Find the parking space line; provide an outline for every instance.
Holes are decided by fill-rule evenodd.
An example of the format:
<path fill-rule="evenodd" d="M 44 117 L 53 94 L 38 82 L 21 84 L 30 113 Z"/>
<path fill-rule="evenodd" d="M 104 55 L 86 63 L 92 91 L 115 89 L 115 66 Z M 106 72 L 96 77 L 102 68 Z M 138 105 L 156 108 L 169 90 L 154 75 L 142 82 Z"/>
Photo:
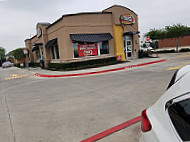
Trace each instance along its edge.
<path fill-rule="evenodd" d="M 11 80 L 17 79 L 26 78 L 30 76 L 35 76 L 33 75 L 21 75 L 13 74 L 9 77 L 4 78 L 6 79 L 0 80 L 0 82 Z"/>
<path fill-rule="evenodd" d="M 137 116 L 139 117 L 136 117 L 130 120 L 118 125 L 111 128 L 95 135 L 93 136 L 91 136 L 91 137 L 81 141 L 79 142 L 93 142 L 98 140 L 111 134 L 127 127 L 140 121 L 141 121 L 141 116 Z"/>
<path fill-rule="evenodd" d="M 182 65 L 175 67 L 171 67 L 166 70 L 174 70 L 179 69 L 184 66 L 186 65 Z"/>

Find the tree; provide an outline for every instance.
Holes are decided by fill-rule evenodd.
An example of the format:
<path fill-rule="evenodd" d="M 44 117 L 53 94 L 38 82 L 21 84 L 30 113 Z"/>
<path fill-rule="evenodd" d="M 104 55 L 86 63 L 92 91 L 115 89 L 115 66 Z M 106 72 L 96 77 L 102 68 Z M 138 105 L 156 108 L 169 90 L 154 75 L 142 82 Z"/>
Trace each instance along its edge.
<path fill-rule="evenodd" d="M 152 29 L 147 33 L 146 32 L 145 36 L 149 36 L 152 41 L 151 46 L 154 48 L 158 48 L 158 40 L 160 39 L 164 39 L 165 38 L 165 34 L 166 34 L 164 30 L 162 29 L 154 29 L 156 28 Z"/>
<path fill-rule="evenodd" d="M 26 48 L 24 48 L 20 48 L 16 49 L 12 51 L 10 52 L 12 52 L 15 59 L 20 60 L 24 58 L 25 58 L 25 56 L 23 52 L 24 51 L 22 50 Z"/>
<path fill-rule="evenodd" d="M 150 36 L 150 39 L 155 40 L 161 39 L 165 37 L 165 32 L 161 29 L 154 29 L 156 28 L 152 29 L 147 33 L 146 32 L 145 36 Z"/>
<path fill-rule="evenodd" d="M 0 47 L 0 60 L 5 59 L 5 54 L 6 50 L 2 47 Z"/>
<path fill-rule="evenodd" d="M 176 52 L 178 52 L 178 48 L 179 38 L 182 37 L 183 37 L 188 33 L 189 29 L 188 27 L 180 24 L 175 24 L 177 25 L 170 26 L 166 26 L 165 29 L 167 38 L 174 38 L 176 41 Z"/>
<path fill-rule="evenodd" d="M 155 29 L 155 28 L 150 30 L 149 32 L 144 35 L 146 36 L 150 36 L 150 39 L 155 40 L 167 38 L 175 38 L 176 40 L 176 52 L 178 52 L 178 46 L 179 38 L 185 36 L 190 30 L 190 28 L 189 28 L 186 26 L 180 24 L 176 24 L 175 26 L 175 24 L 171 26 L 165 26 L 165 28 L 163 29 Z"/>

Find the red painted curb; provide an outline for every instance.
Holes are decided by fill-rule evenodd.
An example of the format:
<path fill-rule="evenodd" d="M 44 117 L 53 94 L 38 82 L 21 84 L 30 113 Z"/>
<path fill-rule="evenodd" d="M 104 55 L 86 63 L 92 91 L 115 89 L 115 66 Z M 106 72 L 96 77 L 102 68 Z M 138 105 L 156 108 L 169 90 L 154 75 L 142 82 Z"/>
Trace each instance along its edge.
<path fill-rule="evenodd" d="M 93 142 L 100 139 L 113 133 L 120 130 L 125 128 L 131 125 L 140 121 L 141 121 L 141 116 L 139 116 L 137 117 L 132 119 L 128 121 L 116 126 L 104 131 L 93 136 L 84 140 L 80 141 L 81 142 Z"/>
<path fill-rule="evenodd" d="M 71 77 L 78 76 L 82 76 L 87 75 L 98 74 L 110 72 L 122 70 L 130 68 L 138 67 L 147 65 L 156 63 L 168 61 L 165 59 L 161 60 L 160 60 L 149 62 L 139 64 L 126 66 L 118 68 L 105 70 L 101 71 L 90 72 L 82 73 L 70 74 L 56 75 L 52 75 L 42 74 L 36 73 L 35 75 L 39 77 L 49 77 L 47 78 L 56 77 L 69 77 L 73 76 Z"/>

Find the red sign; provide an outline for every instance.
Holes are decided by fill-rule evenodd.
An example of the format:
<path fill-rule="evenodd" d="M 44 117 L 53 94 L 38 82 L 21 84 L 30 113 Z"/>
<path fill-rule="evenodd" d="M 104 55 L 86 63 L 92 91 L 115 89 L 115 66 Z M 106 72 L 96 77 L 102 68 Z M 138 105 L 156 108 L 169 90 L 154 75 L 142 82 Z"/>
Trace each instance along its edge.
<path fill-rule="evenodd" d="M 117 59 L 118 61 L 122 59 L 122 56 L 120 55 L 116 57 L 118 58 Z"/>
<path fill-rule="evenodd" d="M 96 55 L 98 54 L 97 49 L 97 44 L 78 44 L 78 56 L 81 57 L 87 56 Z"/>
<path fill-rule="evenodd" d="M 150 40 L 150 36 L 147 36 L 146 39 L 147 42 L 151 41 Z"/>
<path fill-rule="evenodd" d="M 133 15 L 127 14 L 121 14 L 120 18 L 120 22 L 124 25 L 130 25 L 135 24 L 135 19 Z"/>
<path fill-rule="evenodd" d="M 27 49 L 23 49 L 23 52 L 24 54 L 28 54 L 28 50 Z"/>

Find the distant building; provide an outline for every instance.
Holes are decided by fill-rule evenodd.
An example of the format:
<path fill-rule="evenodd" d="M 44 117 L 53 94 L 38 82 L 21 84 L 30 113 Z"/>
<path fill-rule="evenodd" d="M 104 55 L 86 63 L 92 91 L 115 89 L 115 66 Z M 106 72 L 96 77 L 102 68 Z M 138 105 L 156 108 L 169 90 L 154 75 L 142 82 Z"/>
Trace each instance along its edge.
<path fill-rule="evenodd" d="M 159 49 L 165 48 L 176 47 L 176 41 L 173 37 L 173 39 L 169 38 L 167 39 L 159 40 L 159 41 L 158 45 Z M 186 36 L 179 38 L 179 41 L 178 46 L 181 47 L 190 47 L 190 30 L 189 32 Z"/>

